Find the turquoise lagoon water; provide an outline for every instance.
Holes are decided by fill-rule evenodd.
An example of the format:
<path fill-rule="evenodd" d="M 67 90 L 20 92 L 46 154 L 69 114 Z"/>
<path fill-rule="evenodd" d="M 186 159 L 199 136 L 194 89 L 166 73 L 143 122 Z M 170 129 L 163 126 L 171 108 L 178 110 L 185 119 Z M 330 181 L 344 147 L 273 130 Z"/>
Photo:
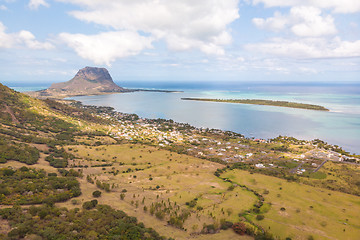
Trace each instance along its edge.
<path fill-rule="evenodd" d="M 118 112 L 133 113 L 145 118 L 157 118 L 172 119 L 178 122 L 185 122 L 197 127 L 214 128 L 232 131 L 243 134 L 247 137 L 264 138 L 271 138 L 281 135 L 291 136 L 301 139 L 309 140 L 319 138 L 332 144 L 336 144 L 353 153 L 360 153 L 360 84 L 349 85 L 337 84 L 332 85 L 290 84 L 240 84 L 236 85 L 232 83 L 226 84 L 210 85 L 205 83 L 197 84 L 191 84 L 175 83 L 171 84 L 122 82 L 117 84 L 130 88 L 166 89 L 171 90 L 181 90 L 185 92 L 171 93 L 147 92 L 140 92 L 93 96 L 84 96 L 71 98 L 77 100 L 87 105 L 108 106 L 114 107 Z M 326 112 L 278 107 L 225 103 L 186 101 L 180 99 L 184 97 L 194 97 L 232 99 L 238 98 L 245 99 L 262 99 L 281 100 L 323 105 L 331 110 Z M 26 91 L 31 89 L 17 86 L 13 88 L 19 91 Z M 45 89 L 43 86 L 32 86 L 31 90 Z"/>
<path fill-rule="evenodd" d="M 338 86 L 333 86 L 329 88 L 308 86 L 289 86 L 285 87 L 273 86 L 266 87 L 262 86 L 241 87 L 224 90 L 215 90 L 213 86 L 204 89 L 193 87 L 181 88 L 177 86 L 177 90 L 184 90 L 184 92 L 174 93 L 141 92 L 95 96 L 85 96 L 72 98 L 88 105 L 107 106 L 114 107 L 118 112 L 134 113 L 142 117 L 172 119 L 178 122 L 185 122 L 197 127 L 214 128 L 232 131 L 243 134 L 248 137 L 263 138 L 267 139 L 282 135 L 291 136 L 301 139 L 309 140 L 319 138 L 332 144 L 336 144 L 353 153 L 360 153 L 360 90 L 356 84 L 353 88 L 345 89 Z M 268 106 L 263 106 L 227 103 L 188 101 L 180 100 L 184 97 L 197 97 L 230 99 L 234 98 L 283 100 L 322 105 L 330 109 L 330 112 L 325 112 Z M 162 89 L 175 89 L 171 87 L 164 87 Z"/>

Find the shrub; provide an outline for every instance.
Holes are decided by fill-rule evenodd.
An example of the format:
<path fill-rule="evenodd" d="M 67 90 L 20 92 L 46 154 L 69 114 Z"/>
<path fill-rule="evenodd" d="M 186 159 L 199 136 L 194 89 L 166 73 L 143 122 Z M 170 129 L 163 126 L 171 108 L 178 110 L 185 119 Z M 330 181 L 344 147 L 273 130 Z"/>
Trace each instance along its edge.
<path fill-rule="evenodd" d="M 122 192 L 120 195 L 121 200 L 124 200 L 125 196 L 124 192 L 123 194 Z"/>
<path fill-rule="evenodd" d="M 95 208 L 98 203 L 98 201 L 96 200 L 92 200 L 90 201 L 84 202 L 82 207 L 87 210 L 89 210 Z"/>
<path fill-rule="evenodd" d="M 98 190 L 97 190 L 92 193 L 93 197 L 96 197 L 97 198 L 101 196 L 102 192 Z"/>
<path fill-rule="evenodd" d="M 208 224 L 210 225 L 206 225 L 204 226 L 202 231 L 205 233 L 215 234 L 214 233 L 216 232 L 216 228 L 214 224 Z"/>
<path fill-rule="evenodd" d="M 323 221 L 321 223 L 320 221 L 320 225 L 323 227 L 326 227 L 327 226 L 327 222 Z"/>
<path fill-rule="evenodd" d="M 264 215 L 260 214 L 256 216 L 256 219 L 260 221 L 264 219 Z"/>
<path fill-rule="evenodd" d="M 222 220 L 221 222 L 221 226 L 219 227 L 223 230 L 226 230 L 232 227 L 233 225 L 233 223 L 229 221 Z"/>
<path fill-rule="evenodd" d="M 236 234 L 244 235 L 246 232 L 246 227 L 244 223 L 240 222 L 233 224 L 232 229 L 233 227 L 234 232 L 238 233 Z"/>
<path fill-rule="evenodd" d="M 189 202 L 186 202 L 185 204 L 190 207 L 192 208 L 196 206 L 197 202 L 198 201 L 194 199 Z"/>

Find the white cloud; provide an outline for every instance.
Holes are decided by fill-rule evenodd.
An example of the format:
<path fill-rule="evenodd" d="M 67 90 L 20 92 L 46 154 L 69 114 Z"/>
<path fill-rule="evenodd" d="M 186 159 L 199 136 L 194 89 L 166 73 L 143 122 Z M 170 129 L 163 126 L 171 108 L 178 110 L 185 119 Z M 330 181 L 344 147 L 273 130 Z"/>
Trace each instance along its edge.
<path fill-rule="evenodd" d="M 96 64 L 104 64 L 109 65 L 118 58 L 122 58 L 139 54 L 141 51 L 147 48 L 152 48 L 151 41 L 152 43 L 152 38 L 142 36 L 135 32 L 127 31 L 118 31 L 114 32 L 107 32 L 94 35 L 75 34 L 63 33 L 59 35 L 61 40 L 65 42 L 68 46 L 74 49 L 78 55 L 85 59 L 91 60 Z"/>
<path fill-rule="evenodd" d="M 207 54 L 211 54 L 220 55 L 224 54 L 224 46 L 230 44 L 232 39 L 228 25 L 239 18 L 238 9 L 238 4 L 239 0 L 195 0 L 138 0 L 134 1 L 122 0 L 57 0 L 60 1 L 78 5 L 85 10 L 71 12 L 70 14 L 76 18 L 83 21 L 90 22 L 113 28 L 116 31 L 123 31 L 142 32 L 151 36 L 156 41 L 165 40 L 169 49 L 178 51 L 194 49 L 198 49 Z"/>
<path fill-rule="evenodd" d="M 4 5 L 0 5 L 0 10 L 1 10 L 5 11 L 9 9 Z"/>
<path fill-rule="evenodd" d="M 47 49 L 45 50 L 51 49 L 54 47 L 51 43 L 45 42 L 41 42 L 37 41 L 35 37 L 31 32 L 23 30 L 19 32 L 15 33 L 7 33 L 5 32 L 6 28 L 2 23 L 1 21 L 0 24 L 0 48 L 4 48 L 25 47 L 32 49 Z"/>
<path fill-rule="evenodd" d="M 266 18 L 268 19 L 258 18 L 253 18 L 252 21 L 258 28 L 264 29 L 272 31 L 277 32 L 284 29 L 289 23 L 289 19 L 285 16 L 284 16 L 279 12 L 275 12 L 274 17 Z"/>
<path fill-rule="evenodd" d="M 308 74 L 318 74 L 318 70 L 314 69 L 315 68 L 303 67 L 299 67 L 298 70 L 303 73 Z"/>
<path fill-rule="evenodd" d="M 302 6 L 300 7 L 295 7 L 291 9 L 290 14 L 295 21 L 299 21 L 291 27 L 292 32 L 298 36 L 306 37 L 313 36 L 318 36 L 335 34 L 337 32 L 336 28 L 334 24 L 334 19 L 329 15 L 325 16 L 321 16 L 321 10 L 317 8 L 311 7 L 306 7 Z"/>
<path fill-rule="evenodd" d="M 304 38 L 297 40 L 292 40 L 280 38 L 276 38 L 272 39 L 269 42 L 263 43 L 248 44 L 244 47 L 248 50 L 272 55 L 286 57 L 303 59 L 306 58 L 339 58 L 356 57 L 360 57 L 360 40 L 352 42 L 347 41 L 343 41 L 337 37 L 330 40 L 328 40 L 321 38 Z"/>
<path fill-rule="evenodd" d="M 320 8 L 331 9 L 335 12 L 340 13 L 351 13 L 360 12 L 360 1 L 358 0 L 253 0 L 253 4 L 255 5 L 261 3 L 262 3 L 267 7 L 282 7 L 305 6 L 311 6 Z"/>
<path fill-rule="evenodd" d="M 6 28 L 2 23 L 1 21 L 0 24 L 0 48 L 11 48 L 13 46 L 14 42 L 13 43 L 13 38 L 10 34 L 6 34 L 5 32 Z"/>
<path fill-rule="evenodd" d="M 321 14 L 321 9 L 309 6 L 300 6 L 291 8 L 289 15 L 283 15 L 279 12 L 275 12 L 274 16 L 266 19 L 258 18 L 254 18 L 253 22 L 258 28 L 265 29 L 277 32 L 288 28 L 293 33 L 298 36 L 303 37 L 316 37 L 326 35 L 332 35 L 337 33 L 333 17 L 329 15 L 323 16 Z"/>
<path fill-rule="evenodd" d="M 44 49 L 48 50 L 53 48 L 53 46 L 51 43 L 45 42 L 41 42 L 37 41 L 35 37 L 32 33 L 28 31 L 23 30 L 16 34 L 19 41 L 29 48 L 32 49 Z"/>
<path fill-rule="evenodd" d="M 33 10 L 37 10 L 40 6 L 49 7 L 49 4 L 44 0 L 30 0 L 28 4 L 28 7 Z"/>

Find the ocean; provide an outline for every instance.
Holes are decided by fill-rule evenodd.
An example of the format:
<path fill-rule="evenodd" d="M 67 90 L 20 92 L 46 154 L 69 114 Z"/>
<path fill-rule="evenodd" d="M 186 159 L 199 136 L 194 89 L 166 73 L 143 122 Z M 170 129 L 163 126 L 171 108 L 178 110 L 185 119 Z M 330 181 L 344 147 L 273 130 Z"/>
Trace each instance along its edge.
<path fill-rule="evenodd" d="M 178 122 L 185 122 L 197 127 L 214 128 L 233 131 L 249 137 L 269 139 L 279 136 L 290 136 L 300 139 L 310 140 L 318 138 L 331 144 L 335 144 L 352 153 L 360 154 L 360 84 L 278 83 L 274 84 L 264 83 L 176 83 L 119 82 L 118 85 L 130 88 L 159 89 L 168 90 L 178 90 L 183 92 L 170 93 L 152 92 L 140 92 L 94 96 L 72 97 L 86 105 L 109 106 L 114 107 L 117 112 L 133 113 L 145 118 L 157 118 L 172 119 Z M 323 112 L 310 110 L 228 103 L 185 101 L 180 99 L 184 97 L 215 98 L 228 99 L 261 99 L 289 101 L 321 105 L 328 108 L 331 112 Z M 19 86 L 13 88 L 19 91 L 24 91 L 26 87 L 19 90 Z M 38 90 L 45 87 L 39 86 Z"/>

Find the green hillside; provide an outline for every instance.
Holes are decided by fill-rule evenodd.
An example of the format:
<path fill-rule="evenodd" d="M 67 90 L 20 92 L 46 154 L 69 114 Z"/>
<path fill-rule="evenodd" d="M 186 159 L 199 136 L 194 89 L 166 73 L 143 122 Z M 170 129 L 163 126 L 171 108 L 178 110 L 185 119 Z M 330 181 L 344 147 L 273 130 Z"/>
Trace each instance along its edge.
<path fill-rule="evenodd" d="M 360 222 L 357 217 L 360 213 L 360 169 L 357 156 L 347 155 L 347 162 L 339 162 L 335 158 L 327 160 L 328 150 L 339 156 L 345 152 L 339 147 L 334 147 L 319 140 L 307 141 L 282 136 L 269 140 L 244 138 L 241 134 L 208 129 L 198 129 L 189 125 L 162 119 L 142 119 L 133 114 L 118 113 L 107 107 L 84 106 L 79 103 L 74 103 L 35 99 L 0 85 L 0 239 L 223 239 L 357 239 L 360 231 Z"/>

